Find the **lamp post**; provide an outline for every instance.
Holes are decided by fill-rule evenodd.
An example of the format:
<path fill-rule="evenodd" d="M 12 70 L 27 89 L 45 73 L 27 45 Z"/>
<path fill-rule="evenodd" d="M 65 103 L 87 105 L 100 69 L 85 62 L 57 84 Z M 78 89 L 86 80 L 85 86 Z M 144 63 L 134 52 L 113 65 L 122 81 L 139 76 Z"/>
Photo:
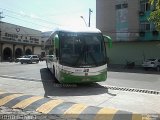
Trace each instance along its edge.
<path fill-rule="evenodd" d="M 88 27 L 90 27 L 91 15 L 92 11 L 93 12 L 89 7 L 89 20 Z M 80 16 L 83 20 L 84 21 L 86 26 L 87 26 L 87 24 L 83 16 Z"/>
<path fill-rule="evenodd" d="M 83 16 L 80 16 L 83 20 L 86 26 L 87 26 L 87 24 Z"/>

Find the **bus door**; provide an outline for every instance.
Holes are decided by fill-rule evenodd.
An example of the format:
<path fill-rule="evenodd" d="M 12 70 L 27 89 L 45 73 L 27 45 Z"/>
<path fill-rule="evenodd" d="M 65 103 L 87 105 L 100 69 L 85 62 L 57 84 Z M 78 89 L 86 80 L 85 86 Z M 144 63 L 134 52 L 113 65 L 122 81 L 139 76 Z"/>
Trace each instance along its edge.
<path fill-rule="evenodd" d="M 55 57 L 54 62 L 55 60 L 54 64 L 55 70 L 55 76 L 58 80 L 60 76 L 60 68 L 59 59 L 60 55 L 59 46 L 59 38 L 57 33 L 54 38 L 54 45 Z"/>

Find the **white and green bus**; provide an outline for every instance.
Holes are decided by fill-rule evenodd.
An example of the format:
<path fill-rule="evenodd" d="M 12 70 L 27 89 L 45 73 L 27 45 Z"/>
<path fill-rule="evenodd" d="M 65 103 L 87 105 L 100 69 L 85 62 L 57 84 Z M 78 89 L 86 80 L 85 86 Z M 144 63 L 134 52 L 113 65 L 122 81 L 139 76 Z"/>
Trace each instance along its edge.
<path fill-rule="evenodd" d="M 46 57 L 47 55 L 46 62 L 47 68 L 51 71 L 58 82 L 63 83 L 83 83 L 96 82 L 105 81 L 107 78 L 107 59 L 105 42 L 105 38 L 107 38 L 111 43 L 111 41 L 110 37 L 102 35 L 101 31 L 95 28 L 89 28 L 85 27 L 87 28 L 59 28 L 52 32 L 51 36 L 49 38 L 46 42 L 45 46 L 46 52 Z"/>

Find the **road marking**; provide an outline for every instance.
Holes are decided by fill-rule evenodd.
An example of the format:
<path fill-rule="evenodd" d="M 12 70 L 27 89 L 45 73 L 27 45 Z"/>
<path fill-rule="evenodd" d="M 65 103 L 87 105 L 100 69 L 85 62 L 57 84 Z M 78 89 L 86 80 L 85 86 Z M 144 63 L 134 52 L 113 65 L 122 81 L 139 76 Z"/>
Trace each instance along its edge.
<path fill-rule="evenodd" d="M 3 106 L 5 106 L 11 108 L 15 105 L 19 103 L 19 102 L 29 98 L 34 96 L 32 95 L 24 95 L 19 97 L 18 97 L 10 101 Z"/>
<path fill-rule="evenodd" d="M 25 77 L 14 76 L 6 75 L 0 75 L 1 78 L 8 78 L 22 80 L 26 80 L 31 81 L 40 82 L 41 80 L 42 79 L 32 78 L 28 78 L 27 76 Z"/>
<path fill-rule="evenodd" d="M 71 119 L 78 118 L 85 118 L 89 117 L 95 120 L 111 120 L 119 118 L 127 119 L 134 120 L 143 120 L 143 119 L 147 120 L 151 120 L 152 118 L 153 117 L 149 115 L 137 114 L 130 112 L 124 111 L 108 108 L 102 108 L 94 106 L 88 106 L 84 104 L 75 103 L 65 102 L 62 100 L 57 100 L 55 99 L 53 100 L 45 98 L 45 100 L 43 103 L 44 97 L 38 96 L 31 96 L 19 93 L 10 93 L 0 92 L 0 106 L 6 106 L 7 104 L 12 105 L 14 106 L 10 108 L 19 108 L 27 110 L 26 108 L 30 105 L 34 105 L 35 104 L 34 110 L 36 109 L 37 112 L 39 112 L 47 114 L 51 112 L 54 114 L 55 113 L 59 114 L 63 114 L 64 118 L 73 118 Z M 39 104 L 37 105 L 36 106 L 36 101 Z M 16 99 L 18 101 L 15 103 Z M 25 97 L 27 98 L 24 98 Z M 39 106 L 41 107 L 38 107 Z M 90 114 L 92 115 L 89 115 Z M 88 115 L 90 116 L 87 116 Z"/>
<path fill-rule="evenodd" d="M 45 97 L 37 96 L 33 96 L 33 97 L 26 99 L 20 102 L 11 108 L 19 108 L 23 109 L 34 102 L 40 99 L 44 98 Z"/>
<path fill-rule="evenodd" d="M 15 98 L 20 97 L 18 96 L 23 96 L 23 94 L 14 94 L 7 96 L 1 99 L 0 100 L 0 106 L 1 106 L 14 99 Z"/>
<path fill-rule="evenodd" d="M 94 120 L 95 117 L 97 113 L 101 108 L 99 107 L 92 106 L 88 106 L 85 110 L 84 109 L 82 113 L 81 111 L 81 114 L 77 117 L 81 119 L 79 120 L 87 120 L 85 119 L 90 120 Z"/>
<path fill-rule="evenodd" d="M 114 116 L 118 110 L 109 108 L 104 108 L 100 109 L 97 113 L 97 116 L 96 114 L 95 120 L 112 120 Z"/>
<path fill-rule="evenodd" d="M 52 100 L 48 102 L 47 102 L 36 109 L 37 112 L 41 112 L 47 114 L 48 113 L 54 108 L 65 101 L 61 100 Z"/>
<path fill-rule="evenodd" d="M 61 104 L 57 106 L 48 113 L 51 114 L 62 114 L 60 115 L 65 114 L 63 113 L 71 107 L 71 106 L 75 104 L 76 103 L 70 102 L 65 102 L 61 103 Z"/>
<path fill-rule="evenodd" d="M 82 104 L 74 104 L 74 105 L 69 108 L 69 109 L 64 112 L 64 115 L 65 117 L 78 118 L 79 114 L 85 109 L 89 106 Z"/>
<path fill-rule="evenodd" d="M 44 98 L 42 99 L 41 99 L 31 104 L 25 108 L 26 110 L 29 109 L 30 110 L 31 109 L 35 110 L 43 104 L 51 100 L 52 99 Z"/>
<path fill-rule="evenodd" d="M 4 92 L 0 90 L 0 95 L 7 93 L 5 92 Z"/>
<path fill-rule="evenodd" d="M 142 115 L 140 114 L 132 114 L 132 120 L 142 120 Z"/>
<path fill-rule="evenodd" d="M 133 92 L 144 93 L 149 94 L 160 95 L 160 91 L 153 90 L 145 89 L 137 88 L 123 87 L 114 86 L 106 85 L 100 85 L 108 89 L 113 90 L 122 91 Z"/>

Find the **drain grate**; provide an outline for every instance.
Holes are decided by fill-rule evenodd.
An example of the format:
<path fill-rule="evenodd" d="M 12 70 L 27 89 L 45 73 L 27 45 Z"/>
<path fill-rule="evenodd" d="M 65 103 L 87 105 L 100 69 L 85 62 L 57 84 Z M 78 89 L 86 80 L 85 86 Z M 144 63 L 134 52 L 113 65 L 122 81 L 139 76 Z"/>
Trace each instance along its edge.
<path fill-rule="evenodd" d="M 132 92 L 145 93 L 149 94 L 160 95 L 160 91 L 150 90 L 145 89 L 133 88 L 120 87 L 114 86 L 103 86 L 109 89 L 114 90 L 127 91 Z"/>

